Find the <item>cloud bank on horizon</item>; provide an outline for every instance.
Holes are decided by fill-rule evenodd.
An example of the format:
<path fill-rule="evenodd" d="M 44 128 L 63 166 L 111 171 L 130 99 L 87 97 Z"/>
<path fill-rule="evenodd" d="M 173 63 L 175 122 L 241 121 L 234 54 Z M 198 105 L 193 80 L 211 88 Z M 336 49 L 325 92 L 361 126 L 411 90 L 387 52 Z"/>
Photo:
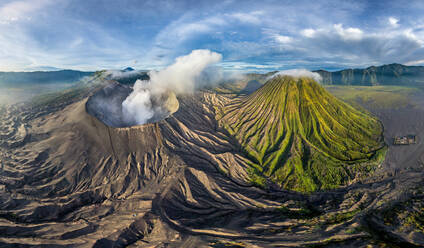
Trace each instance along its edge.
<path fill-rule="evenodd" d="M 128 0 L 115 1 L 109 0 L 64 0 L 59 2 L 52 0 L 2 0 L 0 4 L 0 71 L 17 70 L 33 70 L 37 68 L 66 68 L 88 70 L 124 68 L 128 66 L 147 70 L 164 68 L 178 57 L 196 49 L 208 49 L 222 54 L 223 58 L 220 65 L 227 70 L 238 71 L 266 71 L 305 68 L 309 70 L 318 69 L 336 69 L 348 67 L 362 67 L 396 62 L 411 65 L 424 65 L 424 2 L 419 0 L 406 1 L 402 0 L 380 1 L 351 0 L 334 2 L 329 0 L 305 1 L 276 1 L 270 0 L 258 1 L 246 0 L 206 1 L 148 0 L 144 1 Z"/>

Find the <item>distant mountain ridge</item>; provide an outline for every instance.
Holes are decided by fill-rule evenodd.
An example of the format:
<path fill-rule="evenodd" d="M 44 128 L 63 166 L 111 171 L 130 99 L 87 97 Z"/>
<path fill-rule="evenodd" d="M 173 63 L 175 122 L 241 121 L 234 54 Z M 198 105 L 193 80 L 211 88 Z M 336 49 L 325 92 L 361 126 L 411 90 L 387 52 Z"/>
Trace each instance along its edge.
<path fill-rule="evenodd" d="M 76 82 L 80 80 L 84 77 L 93 75 L 94 72 L 88 72 L 72 70 L 62 70 L 58 71 L 46 71 L 24 72 L 0 72 L 0 84 L 6 85 L 17 84 L 42 83 L 69 83 Z"/>
<path fill-rule="evenodd" d="M 357 85 L 364 86 L 387 85 L 412 85 L 410 86 L 424 85 L 424 66 L 408 66 L 394 63 L 380 66 L 373 66 L 363 69 L 348 69 L 332 72 L 324 70 L 319 70 L 313 71 L 320 74 L 323 79 L 322 83 L 326 85 Z"/>

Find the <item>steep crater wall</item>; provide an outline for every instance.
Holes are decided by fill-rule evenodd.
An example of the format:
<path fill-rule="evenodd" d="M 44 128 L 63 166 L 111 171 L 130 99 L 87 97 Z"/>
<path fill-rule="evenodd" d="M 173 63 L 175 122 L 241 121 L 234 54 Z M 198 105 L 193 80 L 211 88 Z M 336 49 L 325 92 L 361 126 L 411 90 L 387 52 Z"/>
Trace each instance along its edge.
<path fill-rule="evenodd" d="M 125 117 L 122 104 L 131 93 L 133 89 L 130 86 L 121 84 L 117 82 L 111 82 L 111 83 L 98 91 L 88 98 L 86 105 L 86 109 L 87 113 L 93 116 L 108 126 L 118 128 L 135 126 L 140 125 L 129 120 Z M 178 110 L 179 104 L 175 94 L 172 92 L 166 92 L 159 96 L 155 96 L 150 99 L 152 108 L 154 112 L 153 116 L 148 119 L 146 123 L 155 123 L 164 119 Z"/>

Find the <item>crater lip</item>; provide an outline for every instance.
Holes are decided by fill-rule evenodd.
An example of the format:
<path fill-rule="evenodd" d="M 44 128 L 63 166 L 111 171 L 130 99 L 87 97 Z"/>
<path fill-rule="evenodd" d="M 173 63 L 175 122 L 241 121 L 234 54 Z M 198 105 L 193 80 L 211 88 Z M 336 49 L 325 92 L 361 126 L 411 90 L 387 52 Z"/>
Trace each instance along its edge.
<path fill-rule="evenodd" d="M 133 90 L 130 86 L 121 84 L 115 81 L 111 82 L 111 83 L 99 90 L 89 97 L 86 103 L 86 109 L 87 113 L 94 117 L 109 127 L 120 128 L 126 128 L 146 125 L 158 122 L 168 117 L 178 110 L 179 104 L 175 94 L 172 92 L 167 92 L 158 98 L 151 99 L 152 106 L 155 111 L 153 117 L 148 120 L 145 124 L 130 123 L 126 121 L 123 115 L 122 104 L 124 100 L 128 97 Z"/>

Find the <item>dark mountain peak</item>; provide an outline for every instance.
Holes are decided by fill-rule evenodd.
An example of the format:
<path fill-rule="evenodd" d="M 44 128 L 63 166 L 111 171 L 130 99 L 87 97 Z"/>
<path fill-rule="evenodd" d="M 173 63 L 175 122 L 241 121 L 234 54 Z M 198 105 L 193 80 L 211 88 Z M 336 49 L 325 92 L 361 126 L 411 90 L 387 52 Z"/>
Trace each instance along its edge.
<path fill-rule="evenodd" d="M 135 71 L 136 70 L 130 67 L 128 67 L 123 70 L 121 71 L 127 72 L 131 71 Z"/>
<path fill-rule="evenodd" d="M 405 67 L 409 67 L 407 66 L 402 64 L 396 63 L 390 63 L 392 64 L 388 64 L 382 65 L 382 67 L 386 66 L 390 66 L 388 67 L 392 66 Z"/>
<path fill-rule="evenodd" d="M 330 72 L 323 70 L 314 71 L 318 73 L 322 76 L 324 84 L 347 85 L 360 85 L 364 86 L 379 85 L 420 85 L 424 84 L 424 66 L 408 66 L 397 63 L 392 63 L 379 66 L 371 66 L 364 69 L 346 69 L 334 72 Z"/>
<path fill-rule="evenodd" d="M 320 70 L 315 70 L 312 72 L 319 72 L 317 73 L 322 72 L 329 72 L 329 71 L 322 69 L 318 69 Z"/>

